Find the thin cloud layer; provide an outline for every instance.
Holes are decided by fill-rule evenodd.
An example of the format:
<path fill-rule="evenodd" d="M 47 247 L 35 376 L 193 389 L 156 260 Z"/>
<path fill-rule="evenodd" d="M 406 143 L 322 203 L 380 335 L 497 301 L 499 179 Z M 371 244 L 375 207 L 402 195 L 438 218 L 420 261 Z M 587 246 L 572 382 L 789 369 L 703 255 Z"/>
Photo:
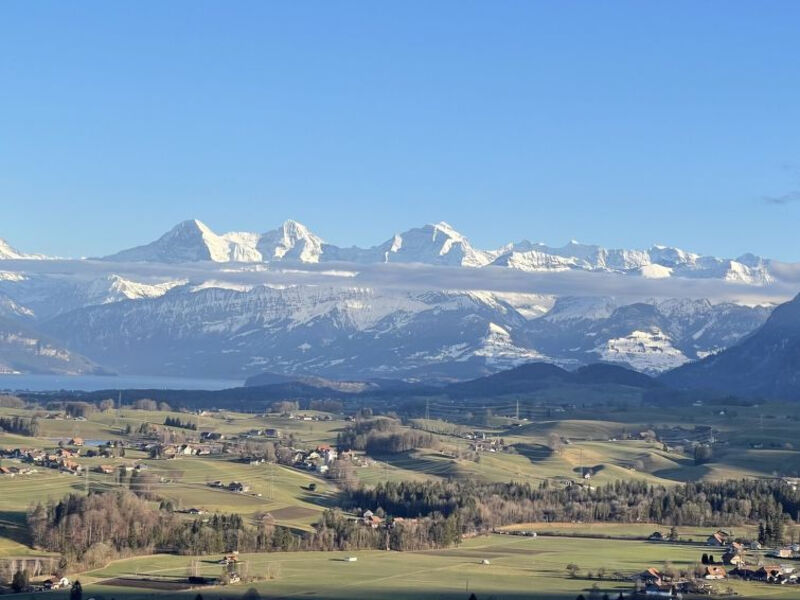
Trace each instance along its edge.
<path fill-rule="evenodd" d="M 356 265 L 348 263 L 265 265 L 238 265 L 210 263 L 190 263 L 179 265 L 151 263 L 116 263 L 88 260 L 51 260 L 43 261 L 10 260 L 2 262 L 2 270 L 84 280 L 89 280 L 116 275 L 143 283 L 156 283 L 168 280 L 185 279 L 195 286 L 210 280 L 240 285 L 318 285 L 352 287 L 366 287 L 390 291 L 460 290 L 529 293 L 565 296 L 610 296 L 634 300 L 652 298 L 705 298 L 716 302 L 733 301 L 750 304 L 782 302 L 792 298 L 800 289 L 800 264 L 772 261 L 770 268 L 779 280 L 766 286 L 756 286 L 718 280 L 675 277 L 656 279 L 621 274 L 574 271 L 533 273 L 500 267 L 485 267 L 480 269 L 412 264 L 388 264 Z"/>

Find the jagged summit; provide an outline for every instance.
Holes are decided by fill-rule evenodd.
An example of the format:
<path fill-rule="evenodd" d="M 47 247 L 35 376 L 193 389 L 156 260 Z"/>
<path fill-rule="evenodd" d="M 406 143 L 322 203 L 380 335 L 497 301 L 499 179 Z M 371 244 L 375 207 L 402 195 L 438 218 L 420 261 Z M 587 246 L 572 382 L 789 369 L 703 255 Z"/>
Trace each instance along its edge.
<path fill-rule="evenodd" d="M 30 259 L 42 259 L 46 257 L 40 255 L 23 253 L 13 247 L 3 239 L 0 239 L 0 260 Z"/>
<path fill-rule="evenodd" d="M 575 271 L 610 272 L 649 278 L 681 277 L 722 280 L 753 285 L 764 285 L 773 281 L 769 260 L 750 254 L 745 254 L 736 259 L 707 256 L 664 245 L 654 245 L 647 250 L 606 248 L 573 240 L 561 247 L 554 247 L 525 240 L 508 244 L 496 250 L 483 250 L 474 247 L 466 237 L 445 221 L 409 229 L 394 235 L 381 244 L 368 248 L 351 247 L 345 248 L 329 244 L 303 224 L 289 219 L 277 228 L 263 233 L 235 232 L 217 234 L 201 221 L 193 219 L 180 223 L 154 242 L 107 256 L 106 260 L 176 263 L 202 261 L 227 262 L 273 262 L 282 261 L 306 263 L 332 262 L 377 263 L 414 263 L 478 268 L 490 265 L 532 272 Z"/>

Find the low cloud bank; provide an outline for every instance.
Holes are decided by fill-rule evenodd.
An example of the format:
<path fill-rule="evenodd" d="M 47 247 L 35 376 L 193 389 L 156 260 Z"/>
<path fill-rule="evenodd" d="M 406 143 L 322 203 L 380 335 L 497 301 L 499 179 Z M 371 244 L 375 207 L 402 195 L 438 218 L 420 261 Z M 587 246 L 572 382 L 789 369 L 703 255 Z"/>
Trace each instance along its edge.
<path fill-rule="evenodd" d="M 340 263 L 308 264 L 269 264 L 191 263 L 175 265 L 152 263 L 118 263 L 90 260 L 7 260 L 0 262 L 0 271 L 5 271 L 89 280 L 116 275 L 142 283 L 152 283 L 174 279 L 186 279 L 195 285 L 211 280 L 241 285 L 317 285 L 376 288 L 386 290 L 457 290 L 529 293 L 565 296 L 610 296 L 635 300 L 649 298 L 703 298 L 718 302 L 731 301 L 751 304 L 784 302 L 800 292 L 800 264 L 772 262 L 769 268 L 778 281 L 763 287 L 719 280 L 676 277 L 657 279 L 611 273 L 574 271 L 529 273 L 502 267 L 467 268 L 410 264 L 362 264 Z"/>

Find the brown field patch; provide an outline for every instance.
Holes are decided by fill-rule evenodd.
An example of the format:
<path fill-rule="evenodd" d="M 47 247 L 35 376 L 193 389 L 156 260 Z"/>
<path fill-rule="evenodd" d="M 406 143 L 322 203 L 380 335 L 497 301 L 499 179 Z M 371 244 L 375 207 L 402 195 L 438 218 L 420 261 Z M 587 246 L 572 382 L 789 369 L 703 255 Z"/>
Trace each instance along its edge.
<path fill-rule="evenodd" d="M 319 511 L 299 506 L 287 506 L 282 508 L 270 511 L 270 515 L 277 520 L 298 520 L 316 516 L 320 514 Z"/>

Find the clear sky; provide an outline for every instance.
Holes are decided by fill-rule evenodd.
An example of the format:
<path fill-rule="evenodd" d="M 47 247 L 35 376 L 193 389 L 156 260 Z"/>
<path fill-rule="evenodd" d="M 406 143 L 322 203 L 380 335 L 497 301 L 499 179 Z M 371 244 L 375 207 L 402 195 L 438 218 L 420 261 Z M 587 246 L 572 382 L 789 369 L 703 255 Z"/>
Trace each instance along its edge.
<path fill-rule="evenodd" d="M 800 260 L 797 223 L 800 216 L 800 3 L 773 1 L 602 2 L 534 1 L 271 2 L 263 1 L 32 2 L 21 0 L 0 3 L 0 236 L 23 250 L 75 256 L 104 254 L 153 239 L 182 219 L 197 217 L 216 230 L 269 230 L 287 218 L 298 219 L 331 243 L 373 245 L 399 230 L 446 219 L 481 248 L 525 238 L 557 245 L 574 238 L 615 247 L 645 247 L 658 242 L 729 257 L 748 251 L 785 260 Z"/>

